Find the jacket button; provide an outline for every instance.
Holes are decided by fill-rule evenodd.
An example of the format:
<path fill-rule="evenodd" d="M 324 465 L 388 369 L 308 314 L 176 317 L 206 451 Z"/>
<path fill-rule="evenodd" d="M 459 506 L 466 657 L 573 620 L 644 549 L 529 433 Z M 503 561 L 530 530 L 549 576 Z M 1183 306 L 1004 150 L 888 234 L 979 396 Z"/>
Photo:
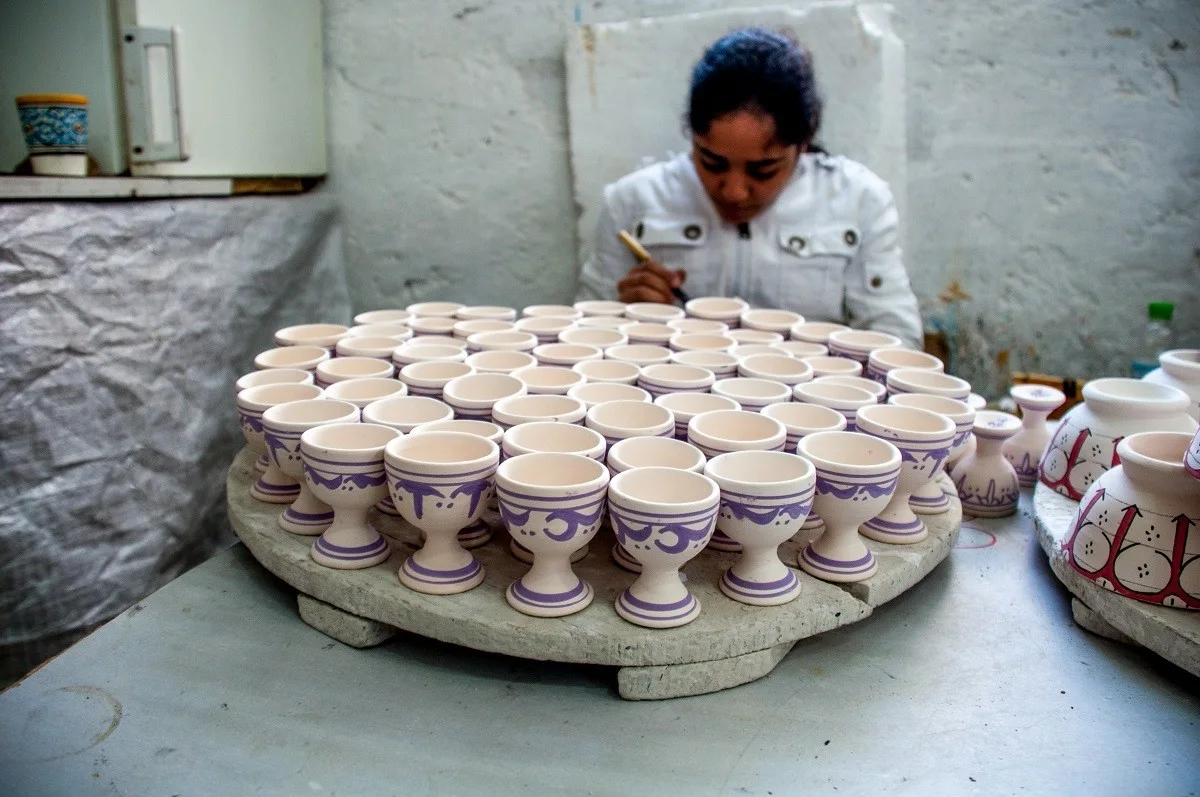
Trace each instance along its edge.
<path fill-rule="evenodd" d="M 853 230 L 847 230 L 844 235 L 844 239 L 846 244 L 851 246 L 855 245 L 858 239 L 856 232 Z"/>
<path fill-rule="evenodd" d="M 789 248 L 798 249 L 803 249 L 806 243 L 804 238 L 797 236 L 792 236 L 788 242 Z"/>
<path fill-rule="evenodd" d="M 644 222 L 639 222 L 636 226 L 635 230 L 635 234 L 637 238 L 641 239 L 644 235 Z"/>
<path fill-rule="evenodd" d="M 871 288 L 880 288 L 882 284 L 882 278 L 878 276 L 873 276 L 870 281 Z"/>
<path fill-rule="evenodd" d="M 700 226 L 694 224 L 686 226 L 683 233 L 685 237 L 690 240 L 696 240 L 701 236 L 702 232 Z"/>

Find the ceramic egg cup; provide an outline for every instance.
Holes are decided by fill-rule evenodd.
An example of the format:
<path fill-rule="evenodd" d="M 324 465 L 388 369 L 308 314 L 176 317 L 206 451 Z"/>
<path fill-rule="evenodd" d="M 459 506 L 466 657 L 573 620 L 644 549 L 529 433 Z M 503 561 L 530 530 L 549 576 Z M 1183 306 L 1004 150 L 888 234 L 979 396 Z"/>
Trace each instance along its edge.
<path fill-rule="evenodd" d="M 679 569 L 703 550 L 713 532 L 720 500 L 720 489 L 710 478 L 692 472 L 662 468 L 639 468 L 618 474 L 610 480 L 608 505 L 611 523 L 619 544 L 641 564 L 642 570 L 636 581 L 619 595 L 615 603 L 616 614 L 634 624 L 651 628 L 669 628 L 684 625 L 694 620 L 701 611 L 700 603 L 680 579 Z"/>
<path fill-rule="evenodd" d="M 577 613 L 591 604 L 595 590 L 572 571 L 570 558 L 573 552 L 586 545 L 599 529 L 605 506 L 609 473 L 600 462 L 578 454 L 536 452 L 506 459 L 496 471 L 496 491 L 502 520 L 512 539 L 517 540 L 532 554 L 532 568 L 507 588 L 505 595 L 508 604 L 521 613 L 538 617 L 558 617 Z"/>
<path fill-rule="evenodd" d="M 963 402 L 943 397 L 923 394 L 897 394 L 888 399 L 889 404 L 927 410 L 938 413 L 950 419 L 955 427 L 955 434 L 952 440 L 948 458 L 941 471 L 947 474 L 960 457 L 966 453 L 969 441 L 973 441 L 973 433 L 976 410 Z M 918 515 L 937 515 L 949 511 L 951 504 L 948 496 L 957 495 L 956 491 L 943 488 L 938 477 L 913 491 L 909 499 L 910 508 Z"/>
<path fill-rule="evenodd" d="M 778 555 L 779 545 L 794 536 L 800 529 L 811 508 L 815 489 L 815 470 L 808 460 L 782 452 L 743 451 L 722 454 L 707 462 L 704 473 L 720 486 L 721 500 L 716 527 L 742 547 L 742 553 L 735 564 L 724 572 L 719 583 L 720 590 L 733 600 L 757 606 L 777 606 L 793 600 L 801 594 L 801 584 L 795 573 L 784 565 Z"/>
<path fill-rule="evenodd" d="M 397 573 L 401 583 L 417 592 L 446 595 L 468 591 L 482 583 L 486 572 L 479 560 L 458 542 L 458 533 L 479 520 L 494 489 L 494 478 L 499 459 L 499 448 L 488 439 L 460 432 L 429 432 L 411 435 L 390 442 L 384 453 L 388 488 L 401 517 L 425 534 L 423 546 L 407 558 Z"/>
<path fill-rule="evenodd" d="M 303 431 L 300 444 L 304 477 L 315 498 L 329 505 L 335 513 L 331 524 L 317 539 L 310 550 L 311 558 L 319 564 L 336 569 L 360 569 L 370 567 L 386 560 L 390 554 L 389 542 L 368 522 L 368 511 L 388 493 L 384 471 L 384 448 L 388 443 L 400 437 L 400 433 L 388 427 L 363 423 L 322 425 Z"/>
<path fill-rule="evenodd" d="M 324 395 L 322 389 L 313 385 L 286 383 L 277 383 L 248 388 L 238 393 L 236 403 L 241 429 L 248 446 L 260 456 L 268 454 L 262 421 L 263 412 L 270 407 L 294 401 L 318 399 Z M 269 460 L 268 466 L 250 488 L 250 494 L 257 500 L 267 503 L 290 504 L 300 495 L 300 486 L 297 479 L 287 475 Z"/>

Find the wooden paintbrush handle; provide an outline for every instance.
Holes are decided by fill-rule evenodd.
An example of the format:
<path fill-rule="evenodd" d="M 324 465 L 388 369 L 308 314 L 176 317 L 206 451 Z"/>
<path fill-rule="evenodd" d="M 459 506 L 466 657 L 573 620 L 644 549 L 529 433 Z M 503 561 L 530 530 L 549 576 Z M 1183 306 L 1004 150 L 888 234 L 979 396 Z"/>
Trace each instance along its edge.
<path fill-rule="evenodd" d="M 649 252 L 627 231 L 620 230 L 617 235 L 624 245 L 628 248 L 638 261 L 639 263 L 648 261 L 653 259 Z"/>

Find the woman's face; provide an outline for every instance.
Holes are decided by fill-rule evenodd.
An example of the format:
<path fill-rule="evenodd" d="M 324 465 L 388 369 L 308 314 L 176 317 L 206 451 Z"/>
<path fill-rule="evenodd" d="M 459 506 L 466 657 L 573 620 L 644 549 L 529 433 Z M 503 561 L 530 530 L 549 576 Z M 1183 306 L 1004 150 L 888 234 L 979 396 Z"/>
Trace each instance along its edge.
<path fill-rule="evenodd" d="M 693 161 L 702 184 L 724 221 L 735 225 L 748 222 L 769 207 L 782 191 L 795 168 L 802 146 L 781 143 L 775 138 L 775 121 L 768 115 L 742 110 L 719 117 L 713 121 L 705 135 L 693 133 Z"/>

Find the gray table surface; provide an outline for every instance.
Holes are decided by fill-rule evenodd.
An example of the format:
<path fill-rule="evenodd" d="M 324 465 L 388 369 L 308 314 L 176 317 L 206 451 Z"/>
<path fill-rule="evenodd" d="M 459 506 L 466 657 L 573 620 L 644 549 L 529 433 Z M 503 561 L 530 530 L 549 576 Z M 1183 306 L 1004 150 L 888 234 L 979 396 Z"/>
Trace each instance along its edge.
<path fill-rule="evenodd" d="M 860 623 L 801 642 L 768 678 L 722 693 L 657 702 L 627 702 L 616 697 L 615 670 L 508 658 L 462 649 L 405 634 L 376 649 L 356 650 L 333 641 L 299 621 L 292 590 L 266 573 L 239 544 L 153 594 L 0 696 L 0 790 L 9 795 L 152 794 L 754 794 L 1077 794 L 1170 795 L 1200 792 L 1200 682 L 1148 652 L 1087 634 L 1071 621 L 1068 594 L 1053 577 L 1035 539 L 1026 494 L 1016 518 L 967 523 L 957 549 L 924 582 Z"/>

